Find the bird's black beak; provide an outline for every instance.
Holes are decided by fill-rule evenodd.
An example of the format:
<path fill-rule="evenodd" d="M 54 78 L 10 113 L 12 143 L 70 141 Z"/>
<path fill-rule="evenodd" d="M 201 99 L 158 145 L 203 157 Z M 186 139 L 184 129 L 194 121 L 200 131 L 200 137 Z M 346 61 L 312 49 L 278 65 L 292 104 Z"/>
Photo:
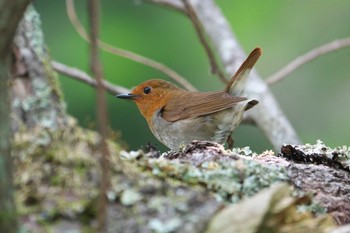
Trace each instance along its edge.
<path fill-rule="evenodd" d="M 121 94 L 114 96 L 121 99 L 135 100 L 138 96 L 138 95 L 133 94 L 129 93 L 127 94 Z"/>

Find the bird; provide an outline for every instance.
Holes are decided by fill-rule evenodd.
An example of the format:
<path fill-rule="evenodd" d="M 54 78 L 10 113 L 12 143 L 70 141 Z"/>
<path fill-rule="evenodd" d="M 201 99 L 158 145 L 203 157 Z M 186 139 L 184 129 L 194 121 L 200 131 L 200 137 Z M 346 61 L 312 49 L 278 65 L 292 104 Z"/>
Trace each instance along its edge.
<path fill-rule="evenodd" d="M 257 46 L 242 64 L 227 84 L 224 90 L 208 92 L 196 92 L 184 90 L 169 82 L 159 79 L 152 79 L 144 82 L 135 87 L 130 93 L 116 95 L 117 98 L 131 100 L 135 102 L 140 112 L 146 120 L 154 136 L 163 144 L 172 150 L 177 150 L 195 140 L 216 142 L 222 144 L 229 140 L 232 133 L 240 123 L 243 117 L 243 113 L 258 104 L 257 100 L 252 99 L 242 96 L 248 78 L 251 70 L 261 55 L 263 50 Z"/>

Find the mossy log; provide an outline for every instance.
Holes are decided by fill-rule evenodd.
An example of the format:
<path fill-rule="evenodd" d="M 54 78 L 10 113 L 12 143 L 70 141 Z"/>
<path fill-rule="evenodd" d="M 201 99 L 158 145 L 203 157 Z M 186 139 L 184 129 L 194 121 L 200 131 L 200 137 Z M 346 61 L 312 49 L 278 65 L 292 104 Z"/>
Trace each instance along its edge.
<path fill-rule="evenodd" d="M 330 232 L 335 226 L 350 223 L 350 192 L 348 167 L 339 164 L 347 163 L 349 155 L 349 148 L 329 149 L 320 142 L 305 147 L 323 151 L 316 155 L 334 161 L 335 166 L 329 163 L 322 164 L 309 162 L 297 163 L 285 159 L 283 152 L 277 157 L 272 151 L 257 155 L 246 148 L 227 151 L 220 145 L 209 142 L 193 142 L 179 152 L 168 152 L 161 155 L 156 151 L 120 152 L 120 148 L 113 142 L 109 142 L 111 156 L 109 166 L 111 173 L 110 187 L 106 195 L 109 199 L 107 232 L 205 232 L 219 232 L 215 226 L 224 224 L 227 229 L 238 229 L 253 228 L 249 232 L 259 232 L 263 229 L 269 229 L 278 232 L 296 232 L 298 228 L 315 232 Z M 73 230 L 83 232 L 94 227 L 96 215 L 96 205 L 100 176 L 99 155 L 99 135 L 91 130 L 82 129 L 71 119 L 69 126 L 62 130 L 53 132 L 39 128 L 30 131 L 16 133 L 13 155 L 15 166 L 16 199 L 22 219 L 23 226 L 34 232 Z M 253 226 L 240 226 L 239 221 L 252 222 Z M 286 183 L 290 185 L 281 186 L 276 183 Z M 329 153 L 337 157 L 328 158 Z M 227 216 L 226 211 L 233 214 Z M 311 156 L 305 152 L 305 157 Z"/>

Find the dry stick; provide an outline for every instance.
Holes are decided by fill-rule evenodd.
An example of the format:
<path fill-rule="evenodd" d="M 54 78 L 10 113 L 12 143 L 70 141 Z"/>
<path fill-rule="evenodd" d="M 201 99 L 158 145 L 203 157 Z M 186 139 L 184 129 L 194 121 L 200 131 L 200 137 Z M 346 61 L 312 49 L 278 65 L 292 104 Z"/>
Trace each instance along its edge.
<path fill-rule="evenodd" d="M 205 33 L 199 20 L 193 8 L 188 0 L 182 0 L 186 10 L 186 12 L 192 23 L 194 27 L 202 45 L 203 45 L 209 59 L 210 64 L 211 68 L 211 72 L 218 75 L 221 81 L 226 84 L 229 82 L 226 78 L 224 73 L 220 68 L 215 58 L 215 55 L 205 37 Z"/>
<path fill-rule="evenodd" d="M 89 0 L 88 5 L 89 16 L 91 32 L 91 59 L 90 63 L 92 72 L 96 79 L 97 83 L 97 100 L 96 105 L 98 121 L 99 131 L 101 135 L 101 146 L 102 152 L 101 163 L 102 177 L 100 187 L 100 193 L 98 205 L 98 231 L 101 232 L 105 230 L 106 224 L 106 212 L 107 202 L 106 195 L 109 183 L 108 160 L 109 156 L 109 152 L 107 142 L 107 124 L 108 120 L 107 117 L 106 102 L 104 94 L 103 79 L 102 68 L 101 64 L 99 60 L 98 51 L 99 21 L 99 0 Z"/>
<path fill-rule="evenodd" d="M 346 38 L 344 39 L 336 40 L 329 43 L 323 45 L 310 51 L 304 55 L 300 56 L 272 75 L 266 80 L 266 83 L 271 86 L 282 80 L 288 76 L 290 74 L 301 66 L 321 56 L 345 47 L 349 47 L 350 45 L 350 38 Z"/>
<path fill-rule="evenodd" d="M 93 87 L 97 87 L 97 83 L 95 79 L 91 78 L 88 74 L 79 69 L 72 67 L 70 67 L 57 61 L 52 61 L 51 63 L 54 69 L 58 72 L 67 76 L 69 76 L 77 80 L 87 84 Z M 113 84 L 105 80 L 102 80 L 102 84 L 106 91 L 112 95 L 114 96 L 114 95 L 131 92 L 130 91 L 130 90 L 124 87 Z"/>
<path fill-rule="evenodd" d="M 98 46 L 102 49 L 110 53 L 129 59 L 142 64 L 153 68 L 165 74 L 181 85 L 186 89 L 190 91 L 195 91 L 197 90 L 192 84 L 179 74 L 170 68 L 163 64 L 154 60 L 148 58 L 132 52 L 115 47 L 104 42 L 98 39 Z M 84 28 L 77 17 L 74 5 L 74 0 L 66 0 L 67 13 L 70 20 L 75 29 L 79 34 L 82 38 L 89 42 L 90 42 L 89 38 Z"/>

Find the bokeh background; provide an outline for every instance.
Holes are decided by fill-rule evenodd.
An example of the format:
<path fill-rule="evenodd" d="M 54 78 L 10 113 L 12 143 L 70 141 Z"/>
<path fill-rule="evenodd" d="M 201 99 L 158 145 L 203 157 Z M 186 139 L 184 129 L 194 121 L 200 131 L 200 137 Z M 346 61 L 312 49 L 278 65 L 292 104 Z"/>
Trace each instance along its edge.
<path fill-rule="evenodd" d="M 308 1 L 288 0 L 275 0 L 261 1 L 251 0 L 239 1 L 217 0 L 218 4 L 229 21 L 239 41 L 247 54 L 256 46 L 261 46 L 265 52 L 256 66 L 257 70 L 262 77 L 266 78 L 298 56 L 325 43 L 350 36 L 350 0 L 312 0 Z M 101 39 L 115 46 L 138 53 L 164 63 L 186 77 L 203 92 L 223 88 L 223 84 L 214 76 L 210 74 L 207 57 L 197 37 L 189 20 L 183 15 L 177 12 L 141 1 L 123 0 L 101 1 Z M 282 82 L 273 86 L 272 91 L 303 141 L 313 143 L 318 139 L 322 139 L 329 146 L 349 145 L 350 123 L 350 49 L 348 48 L 321 57 L 299 69 Z M 53 59 L 89 72 L 88 44 L 77 34 L 67 18 L 64 1 L 36 0 L 34 4 L 41 16 L 45 38 Z M 121 138 L 129 145 L 129 149 L 135 150 L 148 143 L 160 144 L 152 135 L 145 121 L 134 104 L 107 96 L 110 127 L 121 132 Z M 110 82 L 130 88 L 150 78 L 170 79 L 164 74 L 153 69 L 126 59 L 101 51 L 101 56 L 105 77 Z M 95 92 L 90 86 L 60 75 L 60 80 L 67 104 L 68 112 L 77 118 L 83 127 L 93 127 L 95 120 Z M 243 125 L 235 132 L 236 146 L 249 146 L 257 152 L 272 148 L 269 143 L 258 129 L 252 126 Z M 79 18 L 87 27 L 86 1 L 75 1 Z M 159 146 L 164 151 L 165 147 Z"/>

